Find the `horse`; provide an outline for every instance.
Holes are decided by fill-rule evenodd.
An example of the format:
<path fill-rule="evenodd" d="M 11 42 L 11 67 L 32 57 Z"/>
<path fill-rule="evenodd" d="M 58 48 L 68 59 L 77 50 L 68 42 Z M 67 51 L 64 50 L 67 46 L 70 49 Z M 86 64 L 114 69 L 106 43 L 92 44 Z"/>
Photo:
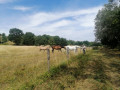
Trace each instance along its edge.
<path fill-rule="evenodd" d="M 76 45 L 74 45 L 78 48 L 82 48 L 80 46 Z"/>
<path fill-rule="evenodd" d="M 68 45 L 69 46 L 65 46 L 66 50 L 72 50 L 76 53 L 78 48 L 80 48 L 80 46 L 74 45 L 76 46 L 72 46 Z"/>
<path fill-rule="evenodd" d="M 45 51 L 46 50 L 50 49 L 50 45 L 46 45 L 46 46 L 41 45 L 40 47 L 40 51 L 43 50 Z"/>
<path fill-rule="evenodd" d="M 81 52 L 82 48 L 83 47 L 76 45 L 74 45 L 78 48 L 76 49 L 80 49 Z"/>
<path fill-rule="evenodd" d="M 86 46 L 84 44 L 82 48 L 83 50 L 83 54 L 87 53 L 86 52 Z"/>
<path fill-rule="evenodd" d="M 58 50 L 62 52 L 62 50 L 60 49 L 64 48 L 65 50 L 65 47 L 63 46 L 58 45 L 54 45 L 50 47 L 52 47 L 52 52 L 54 52 L 54 48 L 56 50 Z"/>

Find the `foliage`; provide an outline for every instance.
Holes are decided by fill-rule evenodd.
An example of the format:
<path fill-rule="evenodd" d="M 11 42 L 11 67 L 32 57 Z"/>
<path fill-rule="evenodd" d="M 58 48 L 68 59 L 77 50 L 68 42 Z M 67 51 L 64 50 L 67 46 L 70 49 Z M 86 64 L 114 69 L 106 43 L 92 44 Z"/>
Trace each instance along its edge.
<path fill-rule="evenodd" d="M 7 42 L 7 35 L 6 37 L 5 33 L 1 33 L 3 34 L 0 34 L 0 42 L 3 43 Z"/>
<path fill-rule="evenodd" d="M 62 38 L 58 36 L 52 36 L 44 34 L 45 35 L 39 35 L 37 36 L 30 32 L 26 32 L 24 36 L 24 33 L 22 32 L 23 31 L 15 28 L 11 29 L 10 29 L 8 38 L 3 32 L 3 34 L 2 39 L 5 43 L 7 39 L 8 39 L 13 42 L 17 45 L 37 45 L 35 46 L 44 45 L 59 45 L 63 46 L 70 45 L 77 45 L 81 46 L 83 45 L 90 46 L 94 46 L 98 45 L 98 46 L 102 45 L 100 43 L 85 41 L 81 41 L 67 40 L 66 38 Z M 7 45 L 6 43 L 5 45 Z"/>
<path fill-rule="evenodd" d="M 62 46 L 66 46 L 67 44 L 67 40 L 64 38 L 60 38 L 60 43 L 61 41 L 60 45 Z"/>
<path fill-rule="evenodd" d="M 104 8 L 98 12 L 98 13 L 95 20 L 95 35 L 97 40 L 100 41 L 102 41 L 100 42 L 104 45 L 110 46 L 109 47 L 113 48 L 117 47 L 120 43 L 120 30 L 119 32 L 120 28 L 120 6 L 116 5 L 113 1 L 113 0 L 112 1 L 110 0 L 110 2 L 108 4 L 104 5 Z"/>
<path fill-rule="evenodd" d="M 23 37 L 23 44 L 26 45 L 34 45 L 35 41 L 35 35 L 34 34 L 30 32 L 26 32 L 26 33 Z"/>
<path fill-rule="evenodd" d="M 99 42 L 92 42 L 91 41 L 90 46 L 101 46 L 103 45 Z"/>
<path fill-rule="evenodd" d="M 22 30 L 15 28 L 11 29 L 10 28 L 8 39 L 13 42 L 17 45 L 20 45 L 23 37 L 23 33 Z"/>
<path fill-rule="evenodd" d="M 75 41 L 72 40 L 68 40 L 68 45 L 75 45 Z"/>
<path fill-rule="evenodd" d="M 36 35 L 35 41 L 35 45 L 59 45 L 63 46 L 67 45 L 67 40 L 65 38 L 61 38 L 58 36 L 54 36 L 44 35 L 40 36 L 42 35 L 38 35 L 37 37 Z"/>
<path fill-rule="evenodd" d="M 16 44 L 10 41 L 8 41 L 2 44 L 5 45 L 13 45 Z"/>
<path fill-rule="evenodd" d="M 58 36 L 54 36 L 54 39 L 55 45 L 60 45 L 61 44 L 60 41 L 60 37 Z"/>

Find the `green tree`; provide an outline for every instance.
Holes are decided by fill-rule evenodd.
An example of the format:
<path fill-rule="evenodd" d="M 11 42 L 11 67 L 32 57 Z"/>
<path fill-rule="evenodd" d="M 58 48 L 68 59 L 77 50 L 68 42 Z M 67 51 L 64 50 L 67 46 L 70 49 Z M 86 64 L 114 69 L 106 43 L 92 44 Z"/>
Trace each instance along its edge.
<path fill-rule="evenodd" d="M 77 41 L 76 40 L 75 45 L 83 45 L 83 42 L 81 41 Z"/>
<path fill-rule="evenodd" d="M 68 45 L 75 45 L 76 42 L 72 40 L 68 40 L 67 43 L 68 41 Z"/>
<path fill-rule="evenodd" d="M 119 32 L 120 28 L 120 6 L 117 5 L 114 0 L 110 0 L 108 4 L 105 4 L 103 9 L 99 11 L 95 19 L 95 32 L 96 40 L 101 41 L 102 44 L 105 45 L 110 46 L 108 47 L 114 48 L 118 46 L 119 44 L 120 46 L 120 30 Z"/>
<path fill-rule="evenodd" d="M 50 44 L 48 45 L 55 45 L 54 39 L 55 38 L 51 36 L 49 39 L 48 43 Z"/>
<path fill-rule="evenodd" d="M 15 28 L 11 29 L 10 28 L 8 39 L 13 42 L 17 45 L 20 45 L 22 40 L 23 35 L 24 35 L 22 31 L 22 30 Z"/>
<path fill-rule="evenodd" d="M 2 43 L 2 34 L 0 34 L 0 43 Z"/>
<path fill-rule="evenodd" d="M 41 37 L 43 36 L 39 35 L 37 36 L 35 36 L 35 45 L 37 46 L 42 45 L 41 41 Z"/>
<path fill-rule="evenodd" d="M 23 44 L 26 45 L 34 45 L 35 43 L 35 35 L 34 34 L 30 32 L 26 32 L 26 33 L 23 37 Z"/>
<path fill-rule="evenodd" d="M 46 38 L 46 37 L 39 35 L 40 36 L 36 36 L 35 41 L 35 45 L 47 45 L 48 41 Z"/>
<path fill-rule="evenodd" d="M 83 41 L 83 44 L 87 46 L 91 45 L 90 44 L 89 41 Z"/>
<path fill-rule="evenodd" d="M 54 41 L 55 45 L 60 45 L 61 44 L 61 40 L 59 36 L 54 36 Z"/>
<path fill-rule="evenodd" d="M 7 42 L 7 37 L 4 32 L 3 34 L 2 32 L 2 41 L 3 43 Z"/>
<path fill-rule="evenodd" d="M 59 45 L 63 46 L 66 46 L 67 44 L 67 40 L 65 38 L 61 38 L 60 42 L 61 40 L 61 44 Z"/>

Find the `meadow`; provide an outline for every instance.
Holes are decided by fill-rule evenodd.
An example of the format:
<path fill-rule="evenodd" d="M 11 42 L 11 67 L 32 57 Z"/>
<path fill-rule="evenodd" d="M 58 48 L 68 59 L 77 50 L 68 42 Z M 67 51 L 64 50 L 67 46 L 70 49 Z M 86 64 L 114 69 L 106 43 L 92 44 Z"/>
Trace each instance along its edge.
<path fill-rule="evenodd" d="M 98 48 L 93 48 L 98 50 L 92 50 L 91 48 L 87 48 L 87 52 L 85 55 L 79 50 L 77 55 L 72 52 L 70 54 L 70 58 L 71 59 L 67 60 L 66 52 L 63 48 L 61 53 L 55 50 L 54 54 L 53 52 L 50 53 L 51 58 L 50 61 L 50 71 L 48 71 L 47 58 L 47 52 L 45 51 L 39 51 L 39 47 L 37 46 L 0 46 L 0 72 L 1 70 L 0 77 L 0 90 L 81 90 L 79 89 L 86 90 L 120 90 L 120 51 L 111 49 L 112 50 L 103 48 L 99 50 Z"/>
<path fill-rule="evenodd" d="M 88 54 L 82 55 L 84 54 L 80 54 L 76 56 L 71 58 L 71 62 L 68 62 L 70 63 L 65 65 L 65 64 L 60 66 L 61 68 L 61 70 L 60 71 L 55 74 L 53 74 L 53 70 L 56 71 L 60 70 L 59 69 L 59 68 L 54 69 L 50 72 L 51 76 L 47 77 L 48 78 L 41 83 L 35 85 L 36 84 L 31 84 L 31 86 L 34 85 L 34 89 L 35 90 L 120 90 L 120 51 L 116 50 L 104 49 L 100 49 L 102 50 L 91 50 L 86 53 Z M 31 88 L 30 85 L 29 87 Z M 46 78 L 46 75 L 45 76 Z"/>
<path fill-rule="evenodd" d="M 0 77 L 0 88 L 1 90 L 16 89 L 20 87 L 26 83 L 27 82 L 31 82 L 35 80 L 36 78 L 37 77 L 48 71 L 47 58 L 47 52 L 45 51 L 39 51 L 39 46 L 7 46 L 1 45 L 0 48 L 0 72 L 1 70 Z M 55 50 L 55 51 L 53 54 L 50 50 L 50 67 L 56 66 L 59 65 L 59 64 L 67 61 L 66 51 L 63 49 L 62 48 L 62 52 Z M 71 53 L 70 56 L 72 56 L 75 54 Z"/>

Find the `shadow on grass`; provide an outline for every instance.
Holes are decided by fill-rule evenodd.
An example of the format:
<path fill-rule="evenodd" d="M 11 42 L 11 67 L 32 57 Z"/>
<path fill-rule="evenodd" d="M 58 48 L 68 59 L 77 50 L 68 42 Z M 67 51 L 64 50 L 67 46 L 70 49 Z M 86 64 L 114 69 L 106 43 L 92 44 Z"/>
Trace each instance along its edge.
<path fill-rule="evenodd" d="M 113 68 L 115 68 L 115 72 L 118 72 L 120 75 L 120 62 L 115 62 L 115 61 L 111 63 L 110 62 L 110 67 Z"/>
<path fill-rule="evenodd" d="M 111 69 L 115 69 L 113 71 L 115 75 L 116 73 L 119 74 L 115 76 L 114 79 L 112 79 L 110 80 L 112 84 L 113 84 L 117 87 L 120 87 L 120 62 L 116 61 L 112 62 L 110 64 Z"/>
<path fill-rule="evenodd" d="M 112 50 L 108 49 L 101 50 L 101 52 L 105 54 L 103 55 L 109 58 L 116 57 L 120 58 L 120 51 L 118 50 L 110 49 Z"/>

